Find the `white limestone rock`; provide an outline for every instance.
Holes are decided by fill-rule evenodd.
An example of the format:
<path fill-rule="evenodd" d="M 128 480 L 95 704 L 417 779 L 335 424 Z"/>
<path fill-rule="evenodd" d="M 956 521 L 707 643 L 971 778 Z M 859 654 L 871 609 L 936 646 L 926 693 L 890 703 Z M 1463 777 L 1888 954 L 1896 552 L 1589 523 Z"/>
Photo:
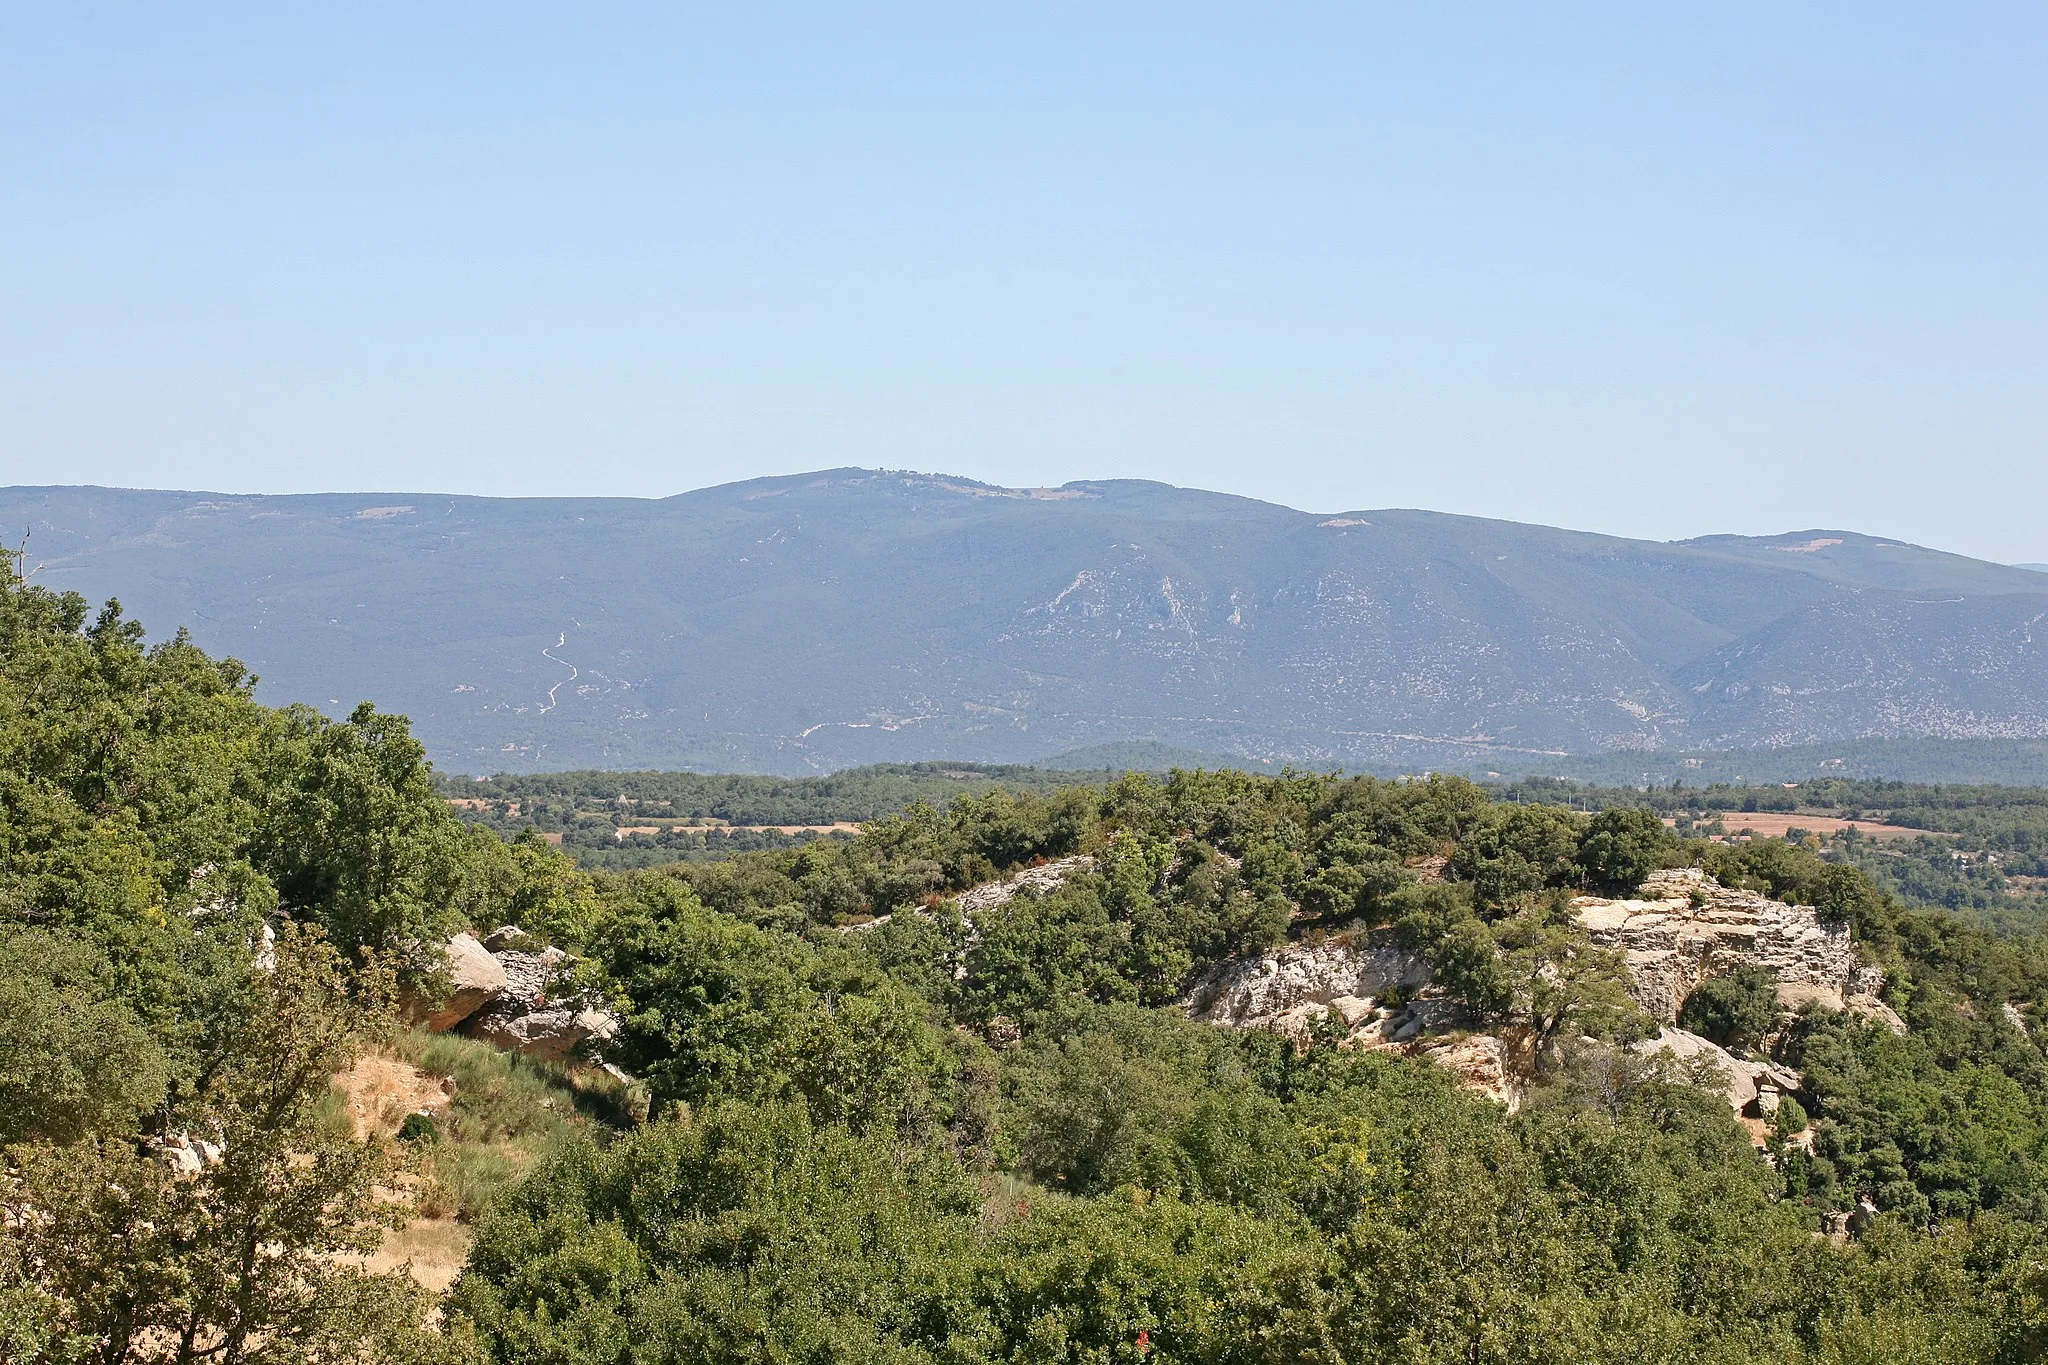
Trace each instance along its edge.
<path fill-rule="evenodd" d="M 1852 1015 L 1883 1026 L 1897 1036 L 1904 1036 L 1908 1031 L 1907 1025 L 1894 1009 L 1874 995 L 1862 994 L 1852 994 L 1845 999 L 1845 1007 Z"/>
<path fill-rule="evenodd" d="M 1071 877 L 1093 870 L 1096 859 L 1084 854 L 1056 860 L 1022 870 L 1002 880 L 973 887 L 954 898 L 962 915 L 969 916 L 1004 905 L 1022 890 L 1030 889 L 1042 894 L 1055 889 Z"/>
<path fill-rule="evenodd" d="M 441 969 L 451 985 L 446 1000 L 435 1001 L 417 994 L 405 1000 L 405 1013 L 431 1032 L 440 1033 L 454 1029 L 498 997 L 510 984 L 504 965 L 470 933 L 455 934 L 441 949 Z"/>
<path fill-rule="evenodd" d="M 1594 943 L 1624 953 L 1631 979 L 1631 994 L 1644 1010 L 1661 1021 L 1674 1023 L 1684 998 L 1704 980 L 1747 966 L 1770 969 L 1777 974 L 1783 1002 L 1815 1001 L 1839 1010 L 1856 988 L 1872 986 L 1874 969 L 1858 962 L 1848 926 L 1823 923 L 1814 907 L 1788 905 L 1752 892 L 1725 887 L 1698 868 L 1653 872 L 1636 898 L 1617 900 L 1581 896 L 1572 906 Z"/>
<path fill-rule="evenodd" d="M 581 998 L 517 1012 L 488 1010 L 464 1029 L 465 1033 L 498 1047 L 548 1061 L 563 1062 L 575 1057 L 588 1045 L 597 1046 L 616 1037 L 622 1024 L 617 1016 Z"/>
<path fill-rule="evenodd" d="M 1192 1019 L 1240 1028 L 1274 1028 L 1290 1016 L 1300 1019 L 1303 1006 L 1331 1007 L 1341 1000 L 1347 1023 L 1354 1027 L 1370 1013 L 1377 999 L 1398 988 L 1405 998 L 1429 982 L 1431 969 L 1425 960 L 1393 948 L 1363 946 L 1363 936 L 1340 934 L 1314 942 L 1290 943 L 1255 958 L 1238 958 L 1217 965 L 1199 977 L 1180 1003 Z"/>

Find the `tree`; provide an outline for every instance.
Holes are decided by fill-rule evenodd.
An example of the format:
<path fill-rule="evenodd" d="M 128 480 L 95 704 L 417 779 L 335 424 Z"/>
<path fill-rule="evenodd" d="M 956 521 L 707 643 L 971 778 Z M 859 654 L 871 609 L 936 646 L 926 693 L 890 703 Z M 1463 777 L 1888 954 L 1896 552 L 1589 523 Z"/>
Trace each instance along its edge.
<path fill-rule="evenodd" d="M 31 1305 L 30 1321 L 57 1359 L 90 1359 L 98 1365 L 261 1365 L 330 1360 L 425 1361 L 442 1355 L 443 1340 L 425 1328 L 428 1298 L 401 1274 L 371 1274 L 346 1258 L 372 1250 L 405 1208 L 389 1194 L 395 1154 L 380 1142 L 362 1143 L 322 1122 L 319 1106 L 370 1020 L 350 991 L 379 985 L 375 975 L 350 977 L 340 957 L 313 932 L 289 928 L 277 942 L 274 967 L 254 972 L 229 1040 L 192 1100 L 176 1108 L 172 1133 L 203 1155 L 196 1171 L 180 1171 L 128 1138 L 94 1136 L 68 1145 L 40 1142 L 12 1149 L 18 1173 L 0 1242 L 0 1263 L 16 1273 L 15 1303 Z"/>
<path fill-rule="evenodd" d="M 1472 882 L 1481 905 L 1503 907 L 1523 895 L 1570 884 L 1577 872 L 1580 847 L 1580 821 L 1569 809 L 1539 804 L 1495 805 L 1478 818 L 1460 841 L 1447 869 L 1451 875 Z"/>
<path fill-rule="evenodd" d="M 1579 843 L 1576 863 L 1587 887 L 1607 894 L 1626 895 L 1633 892 L 1651 872 L 1661 865 L 1663 857 L 1676 849 L 1676 839 L 1653 810 L 1642 807 L 1618 807 L 1601 812 L 1592 819 Z"/>
<path fill-rule="evenodd" d="M 139 1115 L 158 1107 L 170 1082 L 169 1060 L 146 1026 L 112 989 L 110 964 L 90 944 L 48 932 L 0 930 L 0 1145 L 31 1140 L 64 1144 L 95 1136 L 132 1132 Z"/>
<path fill-rule="evenodd" d="M 1685 998 L 1677 1018 L 1680 1025 L 1725 1047 L 1752 1045 L 1770 1031 L 1779 1017 L 1776 973 L 1768 969 L 1746 966 L 1706 980 Z"/>

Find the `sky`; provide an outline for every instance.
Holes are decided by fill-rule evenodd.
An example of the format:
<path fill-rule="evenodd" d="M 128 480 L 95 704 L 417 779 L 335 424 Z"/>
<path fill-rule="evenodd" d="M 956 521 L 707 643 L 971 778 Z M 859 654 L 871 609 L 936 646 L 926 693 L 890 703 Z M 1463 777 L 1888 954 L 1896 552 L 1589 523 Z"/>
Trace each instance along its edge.
<path fill-rule="evenodd" d="M 658 496 L 741 478 L 850 464 L 947 472 L 1019 487 L 1128 476 L 1231 491 L 1321 512 L 1406 505 L 1654 538 L 1848 527 L 2006 561 L 2048 561 L 2048 8 L 2037 4 L 896 5 L 414 4 L 0 6 L 0 481 L 274 491 L 354 490 Z"/>

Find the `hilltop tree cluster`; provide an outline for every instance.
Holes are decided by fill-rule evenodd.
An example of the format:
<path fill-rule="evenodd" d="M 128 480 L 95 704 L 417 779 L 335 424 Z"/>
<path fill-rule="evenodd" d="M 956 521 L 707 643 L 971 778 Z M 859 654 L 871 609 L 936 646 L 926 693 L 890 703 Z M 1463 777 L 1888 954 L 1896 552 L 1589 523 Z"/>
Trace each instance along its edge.
<path fill-rule="evenodd" d="M 9 575 L 0 591 L 0 1361 L 145 1362 L 1195 1361 L 2030 1361 L 2048 1350 L 2048 1065 L 2025 1027 L 2048 1016 L 2048 948 L 1905 907 L 1856 868 L 1780 842 L 1729 847 L 1681 841 L 1649 810 L 1500 802 L 1468 783 L 1188 772 L 1044 792 L 990 790 L 872 822 L 859 838 L 616 875 L 582 872 L 534 835 L 507 842 L 452 815 L 402 720 L 362 707 L 343 720 L 256 704 L 244 669 Z M 468 1266 L 441 1300 L 360 1258 L 406 1210 L 407 1154 L 333 1122 L 328 1079 L 390 1028 L 395 994 L 433 995 L 438 945 L 451 931 L 510 923 L 571 952 L 624 1021 L 606 1054 L 645 1087 L 647 1121 L 569 1136 L 477 1218 Z M 1688 1002 L 1689 1017 L 1735 1044 L 1773 1049 L 1809 1076 L 1813 1145 L 1760 1157 L 1719 1096 L 1624 1046 L 1647 1028 L 1626 998 L 1622 965 L 1587 942 L 1568 906 L 1577 891 L 1626 892 L 1656 867 L 1690 864 L 1844 921 L 1888 974 L 1905 1037 L 1824 1011 L 1785 1017 L 1761 983 L 1736 981 Z M 1420 954 L 1471 1014 L 1530 1038 L 1531 1100 L 1512 1114 L 1421 1061 L 1191 1023 L 1174 1004 L 1215 963 L 1313 935 L 1356 935 Z M 964 915 L 957 894 L 1023 868 L 1079 858 L 1058 884 Z M 1825 1212 L 1871 1204 L 1849 1242 L 1820 1237 Z"/>

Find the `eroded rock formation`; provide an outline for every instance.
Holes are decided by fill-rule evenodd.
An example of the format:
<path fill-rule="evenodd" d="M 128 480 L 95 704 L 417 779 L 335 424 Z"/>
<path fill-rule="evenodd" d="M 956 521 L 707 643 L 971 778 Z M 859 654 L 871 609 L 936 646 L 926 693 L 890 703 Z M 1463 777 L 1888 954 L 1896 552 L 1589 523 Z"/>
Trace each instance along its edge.
<path fill-rule="evenodd" d="M 1380 998 L 1397 989 L 1411 995 L 1430 981 L 1428 962 L 1397 949 L 1368 947 L 1362 932 L 1285 945 L 1255 958 L 1241 958 L 1222 963 L 1198 979 L 1181 1004 L 1193 1019 L 1240 1028 L 1275 1028 L 1292 1033 L 1294 1023 L 1321 1016 L 1328 1007 L 1340 1010 L 1349 1026 L 1358 1026 Z"/>
<path fill-rule="evenodd" d="M 1663 1026 L 1658 1036 L 1635 1046 L 1641 1054 L 1667 1053 L 1679 1065 L 1701 1064 L 1724 1076 L 1726 1099 L 1738 1114 L 1755 1108 L 1761 1097 L 1796 1091 L 1801 1078 L 1769 1061 L 1737 1056 L 1675 1025 L 1683 1000 L 1705 980 L 1746 967 L 1766 968 L 1778 976 L 1780 1003 L 1793 1011 L 1810 1003 L 1853 1013 L 1903 1034 L 1904 1023 L 1880 998 L 1882 971 L 1859 961 L 1847 926 L 1827 924 L 1813 907 L 1791 905 L 1721 884 L 1697 868 L 1654 872 L 1632 899 L 1576 898 L 1573 907 L 1594 943 L 1623 953 L 1635 1001 Z M 1400 1050 L 1451 1069 L 1469 1087 L 1515 1107 L 1523 1094 L 1515 1048 L 1498 1036 L 1476 1030 L 1457 1004 L 1431 985 L 1429 963 L 1392 947 L 1372 946 L 1362 928 L 1219 964 L 1198 978 L 1180 1003 L 1192 1019 L 1229 1027 L 1269 1029 L 1303 1041 L 1333 1014 L 1341 1021 L 1345 1047 Z"/>
<path fill-rule="evenodd" d="M 1778 977 L 1781 1001 L 1793 1009 L 1812 1000 L 1839 1011 L 1853 995 L 1875 995 L 1883 976 L 1861 968 L 1847 925 L 1825 923 L 1813 907 L 1788 905 L 1754 892 L 1726 887 L 1697 867 L 1653 872 L 1635 898 L 1614 900 L 1592 897 L 1575 898 L 1574 909 L 1593 943 L 1624 952 L 1636 1002 L 1655 1019 L 1674 1023 L 1685 997 L 1703 981 L 1745 967 L 1769 968 Z"/>
<path fill-rule="evenodd" d="M 453 988 L 444 1003 L 413 1001 L 407 1012 L 431 1032 L 457 1031 L 506 1049 L 548 1060 L 567 1061 L 588 1044 L 601 1044 L 617 1035 L 621 1023 L 592 993 L 574 990 L 570 980 L 575 958 L 556 947 L 542 947 L 525 931 L 506 925 L 480 941 L 468 933 L 455 935 L 442 949 L 444 968 Z"/>

